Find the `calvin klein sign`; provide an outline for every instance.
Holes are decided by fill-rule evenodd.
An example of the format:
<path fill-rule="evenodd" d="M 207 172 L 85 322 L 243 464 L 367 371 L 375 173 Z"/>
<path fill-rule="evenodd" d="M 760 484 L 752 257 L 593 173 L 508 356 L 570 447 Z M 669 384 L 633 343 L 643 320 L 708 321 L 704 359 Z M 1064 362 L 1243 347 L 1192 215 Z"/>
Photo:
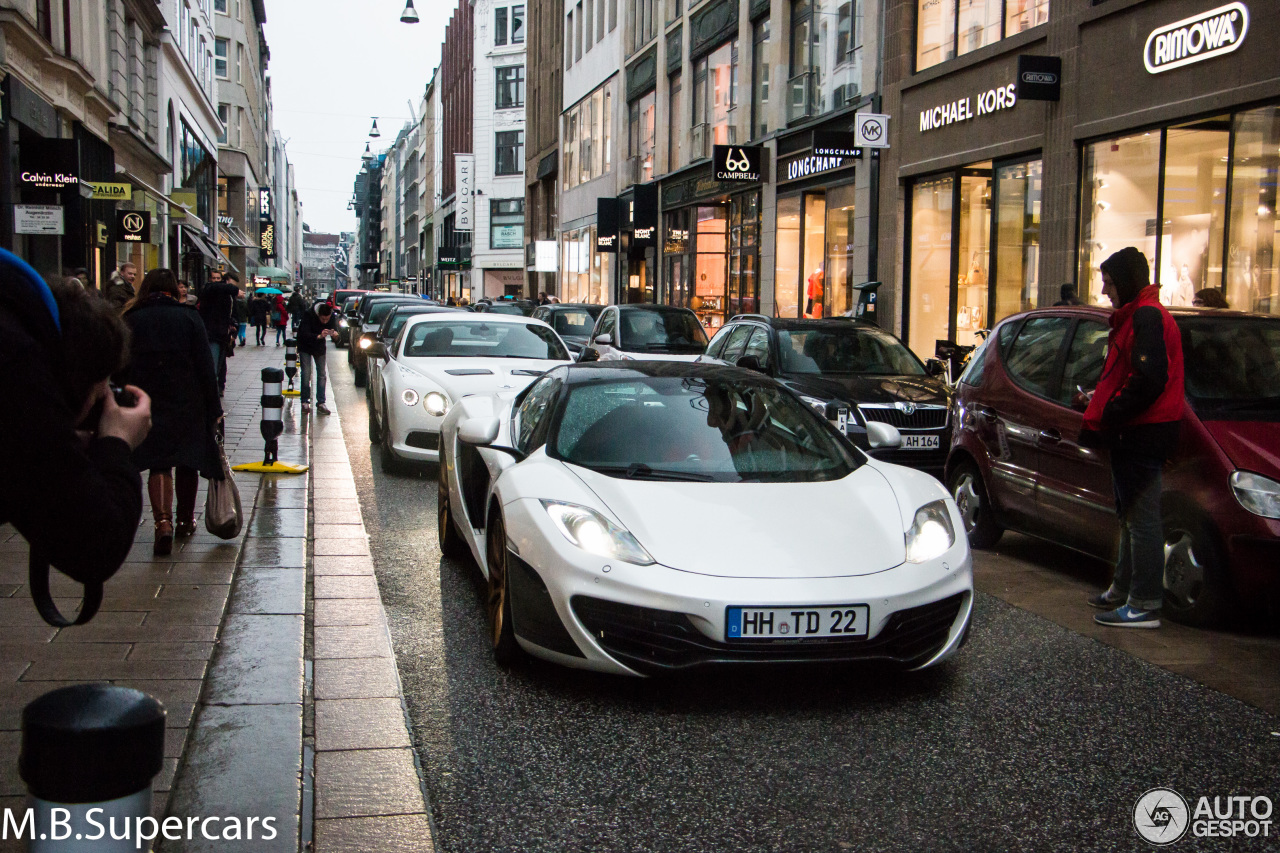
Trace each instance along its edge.
<path fill-rule="evenodd" d="M 713 147 L 713 175 L 715 180 L 725 182 L 757 182 L 761 180 L 761 165 L 763 161 L 763 148 L 759 146 L 717 145 Z"/>
<path fill-rule="evenodd" d="M 1149 73 L 1156 74 L 1233 52 L 1241 46 L 1248 31 L 1249 15 L 1247 7 L 1242 2 L 1234 2 L 1158 28 L 1150 33 L 1144 47 L 1144 65 Z"/>

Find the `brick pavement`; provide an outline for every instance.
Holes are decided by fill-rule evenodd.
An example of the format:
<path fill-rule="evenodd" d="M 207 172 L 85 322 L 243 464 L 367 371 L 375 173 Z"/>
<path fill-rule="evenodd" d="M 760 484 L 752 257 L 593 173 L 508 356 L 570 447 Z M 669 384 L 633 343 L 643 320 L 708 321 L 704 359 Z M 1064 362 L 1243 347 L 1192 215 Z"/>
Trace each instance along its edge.
<path fill-rule="evenodd" d="M 0 809 L 23 807 L 23 787 L 16 768 L 21 708 L 35 697 L 64 684 L 95 679 L 144 690 L 162 700 L 169 714 L 164 769 L 156 781 L 155 813 L 183 816 L 275 814 L 280 835 L 254 849 L 345 851 L 385 849 L 432 850 L 430 827 L 406 724 L 394 658 L 338 417 L 302 416 L 298 404 L 287 403 L 281 459 L 312 464 L 310 473 L 296 476 L 236 474 L 247 521 L 240 538 L 225 542 L 201 531 L 164 558 L 151 556 L 152 521 L 147 507 L 130 558 L 108 585 L 100 613 L 89 625 L 58 630 L 44 625 L 31 603 L 26 584 L 27 545 L 9 526 L 0 526 Z M 234 464 L 261 458 L 259 426 L 260 368 L 282 364 L 284 348 L 248 346 L 228 364 L 226 449 Z M 55 576 L 53 593 L 64 613 L 75 606 L 76 585 Z M 197 841 L 164 843 L 163 851 L 213 850 L 226 843 Z M 330 355 L 331 369 L 342 369 L 340 353 Z M 196 521 L 202 521 L 203 482 Z"/>

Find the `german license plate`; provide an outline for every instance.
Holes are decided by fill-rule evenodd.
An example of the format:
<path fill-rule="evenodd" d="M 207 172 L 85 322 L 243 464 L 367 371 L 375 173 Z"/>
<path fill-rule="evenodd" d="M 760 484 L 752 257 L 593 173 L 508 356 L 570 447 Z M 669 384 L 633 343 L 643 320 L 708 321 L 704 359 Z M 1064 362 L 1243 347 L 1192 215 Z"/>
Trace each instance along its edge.
<path fill-rule="evenodd" d="M 869 606 L 864 604 L 801 606 L 763 608 L 732 606 L 727 608 L 726 640 L 805 639 L 839 637 L 864 637 L 868 634 Z"/>
<path fill-rule="evenodd" d="M 940 448 L 940 436 L 936 435 L 903 435 L 901 448 L 905 450 L 931 450 Z"/>

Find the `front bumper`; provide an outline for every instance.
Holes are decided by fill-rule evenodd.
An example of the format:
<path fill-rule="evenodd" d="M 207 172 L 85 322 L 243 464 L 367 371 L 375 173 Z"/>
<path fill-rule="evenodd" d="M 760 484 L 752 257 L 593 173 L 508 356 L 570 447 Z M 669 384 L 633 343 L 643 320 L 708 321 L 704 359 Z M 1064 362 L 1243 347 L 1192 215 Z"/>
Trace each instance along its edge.
<path fill-rule="evenodd" d="M 517 594 L 514 626 L 521 645 L 532 654 L 570 666 L 622 674 L 654 674 L 715 664 L 822 662 L 883 660 L 913 669 L 938 663 L 954 654 L 963 641 L 971 615 L 973 599 L 972 561 L 964 539 L 937 560 L 922 564 L 908 564 L 869 575 L 827 578 L 735 578 L 696 574 L 659 565 L 643 566 L 599 558 L 573 546 L 553 525 L 538 501 L 523 499 L 504 506 L 512 552 L 535 573 L 572 646 L 570 655 L 562 642 L 544 645 L 545 630 L 526 637 Z M 748 642 L 725 640 L 726 609 L 731 606 L 831 606 L 857 603 L 869 606 L 869 630 L 866 638 Z"/>
<path fill-rule="evenodd" d="M 412 407 L 404 406 L 400 400 L 387 399 L 388 410 L 398 406 L 402 410 L 387 412 L 393 451 L 402 459 L 421 462 L 438 462 L 440 457 L 439 451 L 440 431 L 444 416 L 436 417 L 427 414 L 423 411 L 420 403 Z"/>

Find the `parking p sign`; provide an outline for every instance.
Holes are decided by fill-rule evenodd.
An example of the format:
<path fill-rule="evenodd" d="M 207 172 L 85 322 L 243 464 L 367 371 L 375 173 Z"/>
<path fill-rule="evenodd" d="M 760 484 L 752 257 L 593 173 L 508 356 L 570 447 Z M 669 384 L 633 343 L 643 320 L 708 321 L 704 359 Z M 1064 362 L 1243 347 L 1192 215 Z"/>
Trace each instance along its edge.
<path fill-rule="evenodd" d="M 883 148 L 889 148 L 888 129 L 889 116 L 884 114 L 858 113 L 856 117 L 855 131 L 856 143 L 860 147 Z"/>

